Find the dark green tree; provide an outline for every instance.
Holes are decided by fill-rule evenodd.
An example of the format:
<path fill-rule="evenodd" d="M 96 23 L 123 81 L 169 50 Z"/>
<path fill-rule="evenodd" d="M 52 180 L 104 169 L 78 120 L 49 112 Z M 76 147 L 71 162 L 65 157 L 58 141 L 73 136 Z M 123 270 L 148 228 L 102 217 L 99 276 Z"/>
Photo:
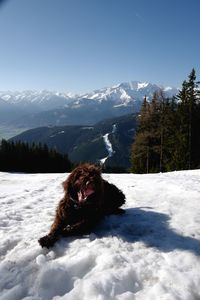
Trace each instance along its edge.
<path fill-rule="evenodd" d="M 137 121 L 137 130 L 134 143 L 132 147 L 131 157 L 132 171 L 136 173 L 149 172 L 149 152 L 150 132 L 150 128 L 149 124 L 150 116 L 150 106 L 148 102 L 146 97 L 144 97 L 143 103 L 141 107 L 141 110 L 138 116 Z"/>
<path fill-rule="evenodd" d="M 175 115 L 176 107 L 174 97 L 173 99 L 169 99 L 165 97 L 164 93 L 161 89 L 160 91 L 155 92 L 152 99 L 147 106 L 145 98 L 140 112 L 138 120 L 138 126 L 136 135 L 135 140 L 133 144 L 132 151 L 132 171 L 137 173 L 160 172 L 169 170 L 170 166 L 170 152 L 169 148 L 173 146 L 174 141 L 172 136 L 173 136 L 175 129 Z"/>
<path fill-rule="evenodd" d="M 199 84 L 196 80 L 196 74 L 193 68 L 190 74 L 189 73 L 188 81 L 185 80 L 182 85 L 182 88 L 179 92 L 177 96 L 178 105 L 177 116 L 179 123 L 177 127 L 177 135 L 178 140 L 176 152 L 177 152 L 177 165 L 178 169 L 188 169 L 195 168 L 198 163 L 199 159 L 199 144 L 200 144 L 198 131 L 199 131 L 200 120 L 199 111 Z"/>

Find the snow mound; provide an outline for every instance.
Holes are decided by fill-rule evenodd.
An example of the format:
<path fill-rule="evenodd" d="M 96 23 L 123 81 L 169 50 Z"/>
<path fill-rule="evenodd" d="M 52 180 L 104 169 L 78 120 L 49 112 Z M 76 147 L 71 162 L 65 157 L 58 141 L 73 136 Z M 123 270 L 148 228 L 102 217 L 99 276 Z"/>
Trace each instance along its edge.
<path fill-rule="evenodd" d="M 200 170 L 158 174 L 141 175 L 127 174 L 104 175 L 104 178 L 115 184 L 122 189 L 127 198 L 124 215 L 106 217 L 99 225 L 92 234 L 79 237 L 62 238 L 52 249 L 42 249 L 36 240 L 48 231 L 54 216 L 55 207 L 63 194 L 61 184 L 68 174 L 18 174 L 0 173 L 0 183 L 1 187 L 0 202 L 1 207 L 0 216 L 0 300 L 7 300 L 95 300 L 185 300 L 200 299 L 200 201 Z"/>

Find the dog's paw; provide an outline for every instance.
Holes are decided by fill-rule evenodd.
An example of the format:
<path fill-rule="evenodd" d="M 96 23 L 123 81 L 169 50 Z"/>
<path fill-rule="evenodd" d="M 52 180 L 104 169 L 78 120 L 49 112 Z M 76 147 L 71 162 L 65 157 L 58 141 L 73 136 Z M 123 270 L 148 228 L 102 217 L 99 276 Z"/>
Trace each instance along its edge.
<path fill-rule="evenodd" d="M 39 239 L 38 241 L 41 247 L 44 247 L 49 248 L 53 246 L 57 239 L 53 235 L 49 234 L 50 235 L 47 235 Z"/>

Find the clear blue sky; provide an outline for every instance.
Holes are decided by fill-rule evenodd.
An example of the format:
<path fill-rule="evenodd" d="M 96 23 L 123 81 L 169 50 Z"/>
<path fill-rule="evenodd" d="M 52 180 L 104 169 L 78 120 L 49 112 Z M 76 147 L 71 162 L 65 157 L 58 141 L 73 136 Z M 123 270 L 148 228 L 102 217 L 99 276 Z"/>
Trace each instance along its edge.
<path fill-rule="evenodd" d="M 183 80 L 187 78 L 192 68 L 196 69 L 198 80 L 200 76 L 200 0 L 87 0 L 0 0 L 0 90 L 16 90 L 33 89 L 40 90 L 44 89 L 71 92 L 84 92 L 131 80 L 147 81 L 160 84 L 174 86 L 180 86 Z"/>

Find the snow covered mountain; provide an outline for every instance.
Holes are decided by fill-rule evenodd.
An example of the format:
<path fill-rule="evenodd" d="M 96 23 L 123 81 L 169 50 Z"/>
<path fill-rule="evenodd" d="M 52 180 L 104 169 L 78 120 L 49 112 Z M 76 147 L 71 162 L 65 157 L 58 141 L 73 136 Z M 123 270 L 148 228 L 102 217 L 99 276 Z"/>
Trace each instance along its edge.
<path fill-rule="evenodd" d="M 55 207 L 63 196 L 63 192 L 61 184 L 69 174 L 20 174 L 0 173 L 1 191 L 0 232 L 1 236 L 0 251 L 0 299 L 5 300 L 128 300 L 196 300 L 200 299 L 200 209 L 200 170 L 142 175 L 134 174 L 109 174 L 103 175 L 106 180 L 117 185 L 125 194 L 127 201 L 124 207 L 125 214 L 106 217 L 92 233 L 84 236 L 63 238 L 50 249 L 42 249 L 37 242 L 38 238 L 47 233 L 54 217 Z"/>
<path fill-rule="evenodd" d="M 146 82 L 132 81 L 133 82 L 122 83 L 111 87 L 93 91 L 93 92 L 88 94 L 82 95 L 82 99 L 83 98 L 93 99 L 101 102 L 104 101 L 112 101 L 117 105 L 128 105 L 132 103 L 133 102 L 135 102 L 143 100 L 144 96 L 151 97 L 155 91 L 160 90 L 158 89 L 163 89 L 166 94 L 166 95 L 171 96 L 176 94 L 177 93 L 177 89 L 176 88 L 166 87 L 165 88 L 157 85 Z"/>
<path fill-rule="evenodd" d="M 128 83 L 123 83 L 110 87 L 108 87 L 93 91 L 94 92 L 83 94 L 78 94 L 64 93 L 45 91 L 47 90 L 39 91 L 32 91 L 12 92 L 8 91 L 4 92 L 0 92 L 0 99 L 1 103 L 18 105 L 23 107 L 28 105 L 32 105 L 39 108 L 48 110 L 55 107 L 59 107 L 68 105 L 73 102 L 74 105 L 77 105 L 81 101 L 89 99 L 95 100 L 97 103 L 101 103 L 103 101 L 111 101 L 118 105 L 127 105 L 134 101 L 141 101 L 144 96 L 152 96 L 155 91 L 162 88 L 169 96 L 176 94 L 177 90 L 178 89 L 169 87 L 165 88 L 157 85 L 145 82 L 144 83 L 137 81 L 133 81 Z"/>
<path fill-rule="evenodd" d="M 93 91 L 94 92 L 79 95 L 75 95 L 55 92 L 43 91 L 39 92 L 35 91 L 13 92 L 0 92 L 0 126 L 4 126 L 27 129 L 42 126 L 55 125 L 59 126 L 68 125 L 91 125 L 106 118 L 115 117 L 130 113 L 137 112 L 140 108 L 144 96 L 151 98 L 154 92 L 160 89 L 161 87 L 157 85 L 145 82 L 134 81 L 129 83 L 122 83 L 114 86 Z M 163 89 L 168 97 L 177 93 L 178 89 L 168 87 Z"/>
<path fill-rule="evenodd" d="M 65 105 L 73 99 L 71 94 L 67 94 L 63 93 L 46 91 L 47 90 L 39 91 L 31 91 L 26 90 L 28 91 L 16 92 L 12 92 L 8 91 L 4 92 L 0 92 L 0 103 L 5 105 L 9 105 L 10 104 L 24 108 L 28 108 L 28 105 L 31 109 L 35 108 L 35 110 L 39 110 L 39 111 L 44 109 L 47 110 L 64 106 Z"/>

